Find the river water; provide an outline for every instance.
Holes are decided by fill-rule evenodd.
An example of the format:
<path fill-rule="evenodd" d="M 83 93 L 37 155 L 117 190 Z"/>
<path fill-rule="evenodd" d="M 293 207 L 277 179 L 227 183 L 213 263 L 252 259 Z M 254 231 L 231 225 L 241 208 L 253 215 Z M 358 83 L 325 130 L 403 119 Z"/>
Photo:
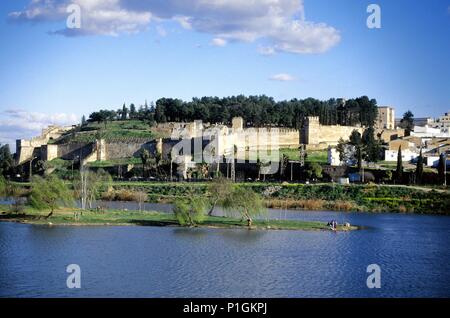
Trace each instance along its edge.
<path fill-rule="evenodd" d="M 293 211 L 269 210 L 270 218 L 327 221 L 335 219 L 340 223 L 345 221 L 367 227 L 362 230 L 349 232 L 265 231 L 234 229 L 189 229 L 166 227 L 80 227 L 27 225 L 0 222 L 0 297 L 264 297 L 450 297 L 450 217 L 445 216 Z M 81 289 L 69 289 L 66 285 L 68 264 L 78 264 L 81 269 Z M 381 269 L 381 289 L 369 289 L 366 284 L 368 275 L 366 271 L 369 264 L 378 264 Z M 145 207 L 170 212 L 170 205 L 154 205 Z"/>

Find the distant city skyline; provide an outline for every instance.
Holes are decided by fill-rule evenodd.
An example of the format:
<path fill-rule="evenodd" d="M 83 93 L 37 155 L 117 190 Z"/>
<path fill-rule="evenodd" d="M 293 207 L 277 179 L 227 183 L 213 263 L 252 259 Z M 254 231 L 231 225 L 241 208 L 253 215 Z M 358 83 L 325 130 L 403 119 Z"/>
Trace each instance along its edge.
<path fill-rule="evenodd" d="M 2 42 L 0 53 L 0 143 L 13 143 L 16 138 L 29 138 L 51 123 L 64 125 L 78 123 L 81 117 L 101 108 L 118 109 L 123 103 L 139 105 L 163 97 L 180 98 L 184 100 L 202 96 L 267 95 L 279 100 L 311 97 L 324 100 L 331 98 L 352 98 L 366 95 L 377 100 L 379 106 L 394 106 L 397 118 L 409 109 L 418 117 L 439 117 L 450 110 L 450 40 L 450 4 L 443 0 L 422 3 L 403 0 L 395 1 L 375 1 L 381 7 L 381 29 L 369 29 L 366 24 L 368 1 L 358 0 L 348 1 L 302 0 L 256 1 L 187 1 L 86 0 L 17 0 L 0 3 L 0 38 Z M 69 14 L 66 10 L 71 3 L 80 7 L 81 29 L 68 29 L 66 23 Z"/>

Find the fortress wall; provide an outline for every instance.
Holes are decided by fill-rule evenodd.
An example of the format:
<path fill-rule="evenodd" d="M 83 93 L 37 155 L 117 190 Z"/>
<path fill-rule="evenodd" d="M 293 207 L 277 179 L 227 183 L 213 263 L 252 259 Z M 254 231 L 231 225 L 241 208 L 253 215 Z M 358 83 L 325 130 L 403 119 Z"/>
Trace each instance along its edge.
<path fill-rule="evenodd" d="M 70 143 L 66 144 L 61 144 L 57 145 L 57 157 L 66 160 L 73 160 L 80 157 L 84 158 L 90 154 L 94 151 L 94 144 L 92 143 Z"/>
<path fill-rule="evenodd" d="M 360 127 L 346 126 L 339 126 L 335 125 L 327 126 L 322 126 L 321 124 L 319 133 L 320 135 L 320 142 L 325 143 L 329 145 L 337 145 L 340 138 L 341 138 L 345 141 L 348 141 L 351 134 L 353 130 L 357 130 L 361 134 L 363 133 L 364 129 Z"/>
<path fill-rule="evenodd" d="M 49 152 L 48 148 L 42 150 L 42 147 L 47 145 L 50 139 L 56 139 L 60 137 L 63 133 L 71 129 L 71 127 L 50 126 L 44 129 L 43 128 L 41 135 L 34 137 L 29 140 L 17 140 L 16 143 L 17 160 L 17 164 L 21 164 L 29 159 L 33 156 L 39 156 L 45 160 Z M 49 155 L 54 156 L 54 147 Z"/>
<path fill-rule="evenodd" d="M 50 144 L 52 145 L 43 145 L 41 148 L 41 160 L 48 161 L 50 161 L 56 158 L 58 158 L 58 145 L 54 144 Z"/>
<path fill-rule="evenodd" d="M 339 140 L 342 138 L 344 141 L 348 140 L 353 130 L 356 130 L 362 134 L 365 128 L 353 126 L 327 125 L 320 125 L 318 117 L 307 117 L 306 122 L 301 132 L 300 140 L 303 144 L 307 145 L 307 149 L 324 149 L 330 146 L 337 145 Z"/>
<path fill-rule="evenodd" d="M 223 136 L 219 136 L 219 153 L 222 154 L 226 151 L 232 149 L 235 144 L 240 149 L 249 149 L 256 150 L 260 149 L 283 148 L 297 148 L 299 145 L 299 131 L 292 129 L 249 129 Z"/>
<path fill-rule="evenodd" d="M 155 152 L 155 145 L 151 142 L 144 143 L 140 142 L 107 142 L 105 145 L 105 154 L 106 160 L 117 159 L 129 157 L 134 157 L 139 156 L 141 149 L 146 149 L 151 152 Z"/>
<path fill-rule="evenodd" d="M 19 142 L 18 142 L 16 147 L 17 151 L 17 164 L 21 164 L 24 162 L 25 162 L 31 158 L 33 154 L 34 148 L 28 144 L 29 145 L 19 144 Z"/>
<path fill-rule="evenodd" d="M 405 136 L 405 130 L 403 129 L 378 129 L 374 132 L 377 136 L 380 135 L 382 140 L 385 142 L 389 142 L 392 140 L 394 140 Z"/>

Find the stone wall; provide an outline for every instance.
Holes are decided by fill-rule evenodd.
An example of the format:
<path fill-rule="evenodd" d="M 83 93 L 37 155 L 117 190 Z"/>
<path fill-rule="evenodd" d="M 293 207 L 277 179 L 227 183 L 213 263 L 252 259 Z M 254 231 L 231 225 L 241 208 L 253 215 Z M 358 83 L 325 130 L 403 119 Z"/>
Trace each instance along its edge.
<path fill-rule="evenodd" d="M 58 158 L 58 145 L 54 144 L 46 144 L 48 145 L 43 145 L 40 150 L 41 152 L 41 160 L 48 161 L 50 161 L 56 158 Z"/>
<path fill-rule="evenodd" d="M 21 164 L 29 160 L 33 156 L 41 156 L 41 147 L 47 145 L 50 140 L 53 140 L 58 138 L 68 130 L 73 129 L 71 127 L 50 126 L 44 129 L 43 129 L 40 136 L 34 137 L 29 140 L 25 140 L 21 139 L 16 141 L 17 164 Z M 48 148 L 44 150 L 46 157 L 48 152 Z M 55 152 L 52 149 L 51 152 Z"/>
<path fill-rule="evenodd" d="M 307 117 L 305 124 L 300 134 L 300 142 L 306 145 L 308 149 L 325 149 L 329 146 L 337 145 L 341 138 L 345 141 L 349 139 L 349 137 L 354 130 L 356 130 L 362 134 L 364 129 L 365 128 L 354 126 L 326 125 L 321 125 L 319 121 L 319 117 Z"/>
<path fill-rule="evenodd" d="M 104 155 L 98 160 L 108 160 L 124 158 L 131 157 L 138 157 L 140 153 L 141 149 L 146 149 L 150 151 L 150 152 L 154 152 L 155 146 L 155 142 L 107 142 L 105 144 Z"/>

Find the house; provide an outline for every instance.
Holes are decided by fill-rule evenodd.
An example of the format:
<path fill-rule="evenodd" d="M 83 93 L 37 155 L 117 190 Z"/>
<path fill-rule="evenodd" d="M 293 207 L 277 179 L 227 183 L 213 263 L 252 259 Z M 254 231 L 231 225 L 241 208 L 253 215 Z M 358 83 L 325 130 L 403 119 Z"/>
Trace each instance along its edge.
<path fill-rule="evenodd" d="M 402 161 L 412 161 L 420 155 L 420 149 L 416 145 L 416 144 L 405 139 L 397 139 L 389 142 L 387 151 L 385 149 L 385 161 L 389 161 L 393 162 L 397 161 L 399 148 L 401 147 Z"/>

